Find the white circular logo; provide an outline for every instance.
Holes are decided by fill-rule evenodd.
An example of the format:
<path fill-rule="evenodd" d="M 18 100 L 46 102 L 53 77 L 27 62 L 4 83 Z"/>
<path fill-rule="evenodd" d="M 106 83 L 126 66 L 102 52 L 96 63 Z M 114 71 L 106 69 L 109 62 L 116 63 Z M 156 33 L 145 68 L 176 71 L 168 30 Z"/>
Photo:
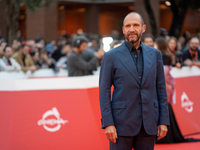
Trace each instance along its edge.
<path fill-rule="evenodd" d="M 181 97 L 182 104 L 181 102 L 181 105 L 183 109 L 184 107 L 186 111 L 190 113 L 193 111 L 193 104 L 195 103 L 190 100 L 185 92 L 184 91 Z"/>
<path fill-rule="evenodd" d="M 52 110 L 50 110 L 44 113 L 42 119 L 37 122 L 39 126 L 42 125 L 43 125 L 43 126 L 47 131 L 52 132 L 58 131 L 61 127 L 61 124 L 65 125 L 63 124 L 68 123 L 68 120 L 62 120 L 64 119 L 60 118 L 60 115 L 57 109 L 55 108 L 57 107 L 53 107 Z M 47 117 L 52 116 L 53 115 L 57 118 L 55 119 L 46 119 Z M 56 125 L 56 124 L 58 125 L 52 128 L 51 128 L 46 125 L 52 125 L 50 126 Z"/>

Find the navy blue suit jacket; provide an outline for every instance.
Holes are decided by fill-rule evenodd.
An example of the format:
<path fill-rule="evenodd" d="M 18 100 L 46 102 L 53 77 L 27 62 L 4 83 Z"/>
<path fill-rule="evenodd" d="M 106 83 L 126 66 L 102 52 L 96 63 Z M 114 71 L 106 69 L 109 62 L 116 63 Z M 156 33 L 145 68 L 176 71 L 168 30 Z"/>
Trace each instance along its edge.
<path fill-rule="evenodd" d="M 101 111 L 102 119 L 102 128 L 111 125 L 115 125 L 117 132 L 118 136 L 135 136 L 140 130 L 143 121 L 143 124 L 146 132 L 150 135 L 157 135 L 157 126 L 161 124 L 169 125 L 169 121 L 168 104 L 166 90 L 164 73 L 162 60 L 162 56 L 160 51 L 154 48 L 141 44 L 142 48 L 144 68 L 143 73 L 142 83 L 140 83 L 139 76 L 137 72 L 136 67 L 131 56 L 130 52 L 124 42 L 122 45 L 105 53 L 103 57 L 100 74 L 99 86 L 100 102 Z M 111 88 L 112 84 L 114 87 L 113 93 L 111 99 Z"/>

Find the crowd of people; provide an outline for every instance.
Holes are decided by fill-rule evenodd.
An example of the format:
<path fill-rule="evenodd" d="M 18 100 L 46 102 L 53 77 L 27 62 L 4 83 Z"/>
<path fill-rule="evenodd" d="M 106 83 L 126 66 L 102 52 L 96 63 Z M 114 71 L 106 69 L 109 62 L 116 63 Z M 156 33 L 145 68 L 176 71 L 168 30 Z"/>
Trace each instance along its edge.
<path fill-rule="evenodd" d="M 5 71 L 9 72 L 16 71 L 22 71 L 26 73 L 28 71 L 34 72 L 40 69 L 51 68 L 56 72 L 58 72 L 60 68 L 68 70 L 68 76 L 77 76 L 92 75 L 93 70 L 96 70 L 101 64 L 102 59 L 105 52 L 102 48 L 101 38 L 88 38 L 82 35 L 78 35 L 73 38 L 63 36 L 59 37 L 57 41 L 53 40 L 48 42 L 40 36 L 35 39 L 24 40 L 20 39 L 13 41 L 12 45 L 9 45 L 4 38 L 0 36 L 0 71 Z M 186 141 L 181 134 L 175 119 L 171 105 L 174 103 L 173 97 L 175 90 L 175 81 L 170 72 L 172 66 L 181 69 L 182 66 L 190 66 L 188 67 L 196 66 L 200 68 L 200 34 L 191 36 L 189 32 L 186 32 L 180 37 L 178 39 L 174 37 L 170 37 L 165 29 L 161 28 L 160 32 L 160 36 L 155 39 L 152 35 L 148 34 L 144 35 L 142 39 L 143 44 L 147 45 L 146 49 L 155 51 L 158 55 L 158 51 L 150 47 L 153 47 L 161 51 L 162 56 L 162 60 L 157 58 L 158 56 L 154 57 L 163 62 L 165 78 L 164 80 L 164 75 L 153 76 L 158 87 L 154 88 L 154 82 L 148 81 L 148 88 L 138 88 L 138 83 L 142 83 L 144 61 L 143 60 L 144 52 L 148 52 L 141 48 L 140 40 L 137 48 L 130 44 L 128 47 L 138 72 L 138 82 L 131 82 L 135 84 L 133 89 L 138 93 L 135 99 L 135 103 L 138 99 L 141 100 L 138 105 L 129 105 L 135 107 L 137 112 L 140 108 L 136 106 L 142 105 L 142 101 L 140 93 L 148 93 L 151 95 L 151 91 L 155 92 L 159 95 L 159 87 L 163 89 L 164 82 L 165 79 L 168 100 L 168 104 L 170 119 L 170 126 L 166 138 L 160 137 L 156 143 L 168 143 L 182 142 Z M 105 104 L 109 104 L 104 99 L 105 92 L 109 93 L 108 100 L 110 102 L 110 88 L 114 81 L 118 87 L 116 90 L 118 92 L 112 101 L 112 106 L 116 106 L 116 108 L 125 108 L 126 106 L 124 102 L 119 102 L 117 96 L 121 97 L 127 94 L 123 88 L 129 87 L 130 81 L 129 79 L 122 83 L 122 78 L 127 77 L 127 73 L 130 76 L 126 71 L 118 71 L 117 75 L 113 77 L 116 68 L 122 65 L 119 63 L 114 64 L 110 57 L 112 54 L 113 61 L 120 57 L 115 57 L 115 51 L 109 51 L 112 53 L 106 53 L 101 66 L 105 68 L 101 73 L 100 80 L 103 81 L 100 85 L 100 96 L 102 96 L 103 101 L 102 105 L 105 109 L 102 111 L 108 119 L 103 120 L 112 120 L 105 110 L 108 108 Z M 129 32 L 133 28 L 128 22 L 125 27 L 129 29 L 123 29 L 127 43 Z M 120 39 L 112 37 L 115 39 L 111 45 L 112 49 L 118 46 L 124 41 Z M 154 63 L 154 70 L 162 73 L 162 66 L 158 66 L 155 60 Z M 153 107 L 152 110 L 158 107 L 158 101 L 154 101 L 154 105 L 150 105 L 147 107 Z M 146 133 L 145 128 L 141 128 L 139 134 Z M 167 127 L 169 125 L 168 121 L 164 124 L 159 125 Z M 126 57 L 122 55 L 121 60 L 125 60 Z M 120 51 L 126 49 L 122 45 Z M 105 122 L 103 128 L 109 126 Z M 130 94 L 127 99 L 129 100 L 132 95 Z M 152 85 L 154 90 L 149 90 Z M 113 124 L 108 121 L 109 125 L 113 126 Z M 116 143 L 116 135 L 113 143 Z M 134 109 L 130 108 L 132 114 Z M 160 97 L 165 97 L 165 95 L 160 92 L 163 96 Z M 124 103 L 123 107 L 119 106 Z M 131 15 L 134 17 L 135 13 Z M 131 43 L 138 43 L 135 41 Z M 155 109 L 159 111 L 162 109 Z M 118 53 L 119 55 L 124 53 Z M 123 61 L 127 63 L 129 61 Z M 163 114 L 168 112 L 167 110 Z M 147 28 L 142 24 L 143 27 Z M 130 102 L 132 103 L 132 98 Z"/>
<path fill-rule="evenodd" d="M 12 45 L 8 45 L 4 37 L 0 37 L 0 71 L 15 72 L 22 71 L 25 73 L 28 71 L 34 72 L 40 69 L 51 68 L 56 72 L 58 72 L 60 68 L 64 69 L 68 69 L 69 76 L 77 76 L 88 75 L 92 74 L 92 71 L 96 69 L 100 64 L 100 60 L 102 59 L 104 53 L 103 49 L 101 49 L 99 44 L 99 40 L 94 38 L 90 39 L 84 36 L 80 35 L 72 39 L 69 39 L 63 36 L 59 37 L 57 41 L 53 40 L 48 43 L 41 37 L 36 39 L 22 40 L 17 40 L 13 41 Z"/>
<path fill-rule="evenodd" d="M 79 36 L 71 38 L 64 36 L 60 36 L 57 40 L 53 40 L 48 42 L 43 39 L 40 33 L 37 38 L 33 39 L 23 40 L 23 38 L 18 39 L 13 41 L 12 45 L 8 45 L 5 39 L 0 35 L 0 71 L 5 71 L 9 72 L 16 71 L 21 71 L 25 72 L 29 71 L 33 72 L 39 69 L 52 68 L 55 72 L 59 71 L 59 68 L 68 69 L 69 76 L 76 76 L 89 75 L 101 64 L 101 60 L 105 51 L 101 47 L 100 49 L 102 43 L 100 38 L 86 38 L 86 36 Z M 183 66 L 195 66 L 200 67 L 200 34 L 191 36 L 189 32 L 185 32 L 182 36 L 177 39 L 174 37 L 170 37 L 165 29 L 161 28 L 160 32 L 160 36 L 155 39 L 152 35 L 148 34 L 144 35 L 142 39 L 142 42 L 147 45 L 158 49 L 162 52 L 163 58 L 163 64 L 166 65 L 175 67 L 180 68 Z M 111 45 L 112 49 L 124 41 L 117 38 Z"/>
<path fill-rule="evenodd" d="M 173 37 L 168 36 L 167 33 L 162 33 L 163 36 L 161 36 L 155 39 L 154 38 L 152 35 L 147 35 L 143 37 L 143 43 L 145 44 L 153 47 L 160 50 L 162 52 L 163 58 L 163 64 L 175 67 L 180 68 L 183 66 L 195 66 L 200 67 L 200 35 L 186 35 L 188 36 L 185 35 L 190 33 L 188 32 L 184 33 L 184 36 L 179 37 L 179 39 L 176 39 L 176 38 L 172 36 Z"/>

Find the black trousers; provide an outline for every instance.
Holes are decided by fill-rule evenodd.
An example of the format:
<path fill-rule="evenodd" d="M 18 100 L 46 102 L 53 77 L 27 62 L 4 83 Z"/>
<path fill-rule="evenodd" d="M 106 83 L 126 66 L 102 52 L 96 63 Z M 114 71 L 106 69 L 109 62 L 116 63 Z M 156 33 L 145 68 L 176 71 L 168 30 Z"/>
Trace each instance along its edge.
<path fill-rule="evenodd" d="M 110 150 L 132 150 L 132 147 L 135 150 L 154 150 L 155 140 L 156 135 L 148 135 L 145 130 L 143 126 L 143 124 L 140 131 L 136 136 L 118 136 L 117 141 L 116 139 L 116 143 L 112 143 L 110 140 Z"/>

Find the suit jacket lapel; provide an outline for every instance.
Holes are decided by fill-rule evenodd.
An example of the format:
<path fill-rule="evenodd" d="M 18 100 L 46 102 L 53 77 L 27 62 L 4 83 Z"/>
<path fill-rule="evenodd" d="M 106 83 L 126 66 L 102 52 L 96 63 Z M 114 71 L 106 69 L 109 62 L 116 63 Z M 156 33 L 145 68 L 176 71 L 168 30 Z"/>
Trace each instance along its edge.
<path fill-rule="evenodd" d="M 143 71 L 142 86 L 147 76 L 152 65 L 152 51 L 149 49 L 143 44 L 142 45 L 143 56 L 143 60 L 144 66 Z"/>
<path fill-rule="evenodd" d="M 125 44 L 124 42 L 117 50 L 116 54 L 118 58 L 122 64 L 135 79 L 140 85 L 139 75 L 138 75 L 136 67 L 129 51 L 126 45 Z"/>

